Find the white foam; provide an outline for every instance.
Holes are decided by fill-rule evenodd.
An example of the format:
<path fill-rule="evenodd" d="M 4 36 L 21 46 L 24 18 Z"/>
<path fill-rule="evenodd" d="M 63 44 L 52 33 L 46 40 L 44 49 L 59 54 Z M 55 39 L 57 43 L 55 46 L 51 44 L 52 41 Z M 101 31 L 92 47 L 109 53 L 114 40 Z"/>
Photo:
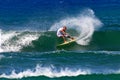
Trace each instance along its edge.
<path fill-rule="evenodd" d="M 39 34 L 33 34 L 35 35 L 31 34 L 27 34 L 23 36 L 19 38 L 20 39 L 16 41 L 20 48 L 22 48 L 24 46 L 31 45 L 29 44 L 33 45 L 30 43 L 34 40 L 37 40 L 39 38 L 38 35 Z"/>
<path fill-rule="evenodd" d="M 6 32 L 2 32 L 1 39 L 1 50 L 0 51 L 3 52 L 8 52 L 13 51 L 14 52 L 19 51 L 24 47 L 31 44 L 32 46 L 31 42 L 34 40 L 35 40 L 39 38 L 39 34 L 35 33 L 34 34 L 30 33 L 26 34 L 28 33 L 20 32 L 12 31 L 8 31 Z"/>
<path fill-rule="evenodd" d="M 1 37 L 1 47 L 3 52 L 6 52 L 16 50 L 16 48 L 13 48 L 13 45 L 10 45 L 14 42 L 10 42 L 11 39 L 16 36 L 20 34 L 21 33 L 18 33 L 14 31 L 9 31 L 7 32 L 2 32 Z"/>
<path fill-rule="evenodd" d="M 81 75 L 90 74 L 90 71 L 88 70 L 79 70 L 81 69 L 75 70 L 70 70 L 69 68 L 63 69 L 62 69 L 59 71 L 55 70 L 54 67 L 55 66 L 47 67 L 42 67 L 39 65 L 37 65 L 35 69 L 36 70 L 31 70 L 29 69 L 25 71 L 18 73 L 14 72 L 16 71 L 11 71 L 13 72 L 9 75 L 4 74 L 0 75 L 0 78 L 7 78 L 11 79 L 18 78 L 28 77 L 37 76 L 44 76 L 52 78 L 57 77 L 72 76 L 76 76 Z"/>
<path fill-rule="evenodd" d="M 55 31 L 59 28 L 65 25 L 65 27 L 66 25 L 68 29 L 72 29 L 71 28 L 76 30 L 79 34 L 80 35 L 76 36 L 78 38 L 77 43 L 81 45 L 88 45 L 88 44 L 90 41 L 95 30 L 96 29 L 98 29 L 102 24 L 99 19 L 96 18 L 94 14 L 93 10 L 89 9 L 84 10 L 82 13 L 81 12 L 79 16 L 75 17 L 71 17 L 64 19 L 59 22 L 56 23 L 51 26 L 50 31 Z"/>
<path fill-rule="evenodd" d="M 97 72 L 93 70 L 94 71 L 87 69 L 79 69 L 81 68 L 77 69 L 72 68 L 74 69 L 66 68 L 63 69 L 62 67 L 61 70 L 56 70 L 56 68 L 52 65 L 48 67 L 42 67 L 41 65 L 37 65 L 34 69 L 28 69 L 24 71 L 17 73 L 14 69 L 9 75 L 4 73 L 0 75 L 0 78 L 2 78 L 15 79 L 27 77 L 45 76 L 50 78 L 63 77 L 67 76 L 68 77 L 77 76 L 81 75 L 96 74 L 120 74 L 120 69 L 116 70 L 105 69 L 105 70 L 101 72 Z"/>
<path fill-rule="evenodd" d="M 2 44 L 1 39 L 1 28 L 0 31 L 0 52 L 4 51 L 1 49 L 1 42 Z"/>

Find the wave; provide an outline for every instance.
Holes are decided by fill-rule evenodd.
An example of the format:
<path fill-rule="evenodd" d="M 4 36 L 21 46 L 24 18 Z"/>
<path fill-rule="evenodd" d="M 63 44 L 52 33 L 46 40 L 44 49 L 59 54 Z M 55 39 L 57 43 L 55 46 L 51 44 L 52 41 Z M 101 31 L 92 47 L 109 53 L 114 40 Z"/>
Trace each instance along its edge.
<path fill-rule="evenodd" d="M 29 69 L 25 71 L 19 73 L 15 73 L 15 71 L 11 71 L 13 72 L 9 75 L 5 75 L 5 74 L 0 75 L 0 78 L 13 78 L 11 79 L 16 78 L 30 77 L 33 76 L 46 76 L 51 78 L 56 77 L 69 76 L 77 76 L 81 74 L 84 75 L 88 73 L 88 72 L 80 70 L 73 71 L 68 69 L 67 68 L 63 70 L 61 68 L 61 71 L 55 71 L 50 67 L 42 67 L 38 65 L 37 65 L 35 69 L 36 70 L 31 70 Z"/>
<path fill-rule="evenodd" d="M 92 34 L 91 42 L 90 40 L 89 45 L 81 45 L 77 43 L 69 45 L 70 46 L 66 46 L 61 48 L 56 48 L 56 44 L 57 46 L 59 42 L 59 40 L 56 36 L 56 32 L 48 32 L 42 33 L 44 34 L 40 36 L 37 40 L 33 41 L 32 40 L 32 45 L 34 46 L 30 46 L 24 47 L 21 49 L 24 51 L 32 51 L 30 50 L 37 51 L 53 51 L 61 49 L 68 50 L 89 50 L 87 51 L 94 50 L 106 50 L 113 51 L 120 50 L 120 41 L 119 43 L 120 39 L 119 37 L 120 33 L 119 31 L 95 31 L 93 35 Z"/>
<path fill-rule="evenodd" d="M 30 70 L 32 69 L 27 69 L 26 71 L 20 72 L 19 73 L 15 72 L 15 70 L 11 72 L 12 73 L 8 75 L 6 74 L 1 74 L 0 77 L 1 78 L 15 79 L 18 78 L 16 79 L 20 78 L 19 79 L 26 77 L 34 77 L 32 76 L 36 77 L 41 76 L 45 76 L 50 78 L 63 77 L 68 76 L 69 77 L 82 75 L 97 74 L 104 74 L 102 73 L 97 73 L 90 71 L 92 70 L 87 69 L 83 70 L 85 69 L 75 69 L 77 70 L 74 69 L 72 70 L 68 68 L 62 69 L 58 71 L 53 68 L 55 67 L 51 65 L 50 67 L 43 67 L 39 65 L 38 65 L 34 68 L 36 69 Z M 106 75 L 107 74 L 120 74 L 120 70 L 113 71 L 111 70 L 112 71 L 107 71 Z"/>
<path fill-rule="evenodd" d="M 119 31 L 95 31 L 93 35 L 92 34 L 91 42 L 90 40 L 89 45 L 79 45 L 78 43 L 72 44 L 71 45 L 60 48 L 57 48 L 56 45 L 58 45 L 59 41 L 59 40 L 56 35 L 56 32 L 55 31 L 39 32 L 35 32 L 25 31 L 21 32 L 15 31 L 2 31 L 1 42 L 0 46 L 1 46 L 0 48 L 0 52 L 29 52 L 33 51 L 37 52 L 41 51 L 43 52 L 59 50 L 63 49 L 66 50 L 90 50 L 88 51 L 93 50 L 120 50 L 120 41 L 119 43 L 120 39 L 119 37 L 120 33 Z M 75 36 L 78 33 L 74 33 Z"/>
<path fill-rule="evenodd" d="M 102 23 L 101 24 L 100 20 L 95 17 L 94 12 L 94 11 L 90 9 L 86 9 L 84 10 L 76 17 L 71 17 L 63 19 L 59 22 L 57 22 L 51 26 L 51 27 L 48 31 L 44 31 L 47 33 L 36 32 L 28 31 L 17 32 L 19 31 L 2 31 L 1 29 L 0 34 L 1 34 L 0 39 L 1 40 L 0 43 L 0 52 L 7 52 L 14 51 L 12 52 L 25 51 L 47 51 L 56 50 L 56 46 L 57 42 L 56 44 L 57 39 L 55 35 L 56 34 L 55 31 L 60 27 L 64 25 L 66 25 L 68 28 L 68 33 L 77 38 L 77 44 L 84 45 L 88 45 L 90 41 L 92 36 L 95 29 L 100 27 Z M 54 35 L 53 33 L 54 31 Z M 50 31 L 52 32 L 49 32 Z"/>
<path fill-rule="evenodd" d="M 74 17 L 69 17 L 62 19 L 58 22 L 56 22 L 52 25 L 48 31 L 12 31 L 8 31 L 0 30 L 0 52 L 29 52 L 33 51 L 37 52 L 41 51 L 45 52 L 49 51 L 53 51 L 61 49 L 70 50 L 120 50 L 119 46 L 120 44 L 120 37 L 119 39 L 120 32 L 115 30 L 116 31 L 109 30 L 107 31 L 97 30 L 104 27 L 101 27 L 103 24 L 95 15 L 93 10 L 89 9 L 86 9 L 82 11 L 81 12 L 78 16 Z M 64 26 L 64 25 L 68 27 L 68 31 L 67 32 L 77 39 L 76 43 L 69 46 L 65 46 L 64 48 L 56 48 L 56 44 L 57 46 L 59 42 L 59 40 L 56 36 L 56 30 L 62 26 Z M 112 27 L 114 26 L 113 24 Z"/>
<path fill-rule="evenodd" d="M 120 74 L 120 68 L 118 63 L 120 62 L 119 60 L 120 56 L 120 51 L 116 52 L 118 51 L 63 51 L 59 50 L 61 51 L 42 52 L 34 52 L 29 53 L 23 52 L 18 53 L 15 52 L 1 53 L 2 57 L 1 63 L 5 63 L 3 64 L 1 64 L 0 69 L 1 70 L 0 75 L 0 80 L 1 78 L 14 79 L 20 79 L 32 77 L 44 77 L 53 78 L 70 77 L 78 77 L 81 75 L 87 76 L 88 75 L 95 75 L 93 74 L 99 75 L 103 74 L 104 75 L 116 74 Z M 73 66 L 74 64 L 74 68 Z"/>
<path fill-rule="evenodd" d="M 38 39 L 40 35 L 36 32 L 31 32 L 25 31 L 21 32 L 13 31 L 1 31 L 1 36 L 0 41 L 1 39 L 0 43 L 1 41 L 0 46 L 0 51 L 3 52 L 8 52 L 15 51 L 13 52 L 21 51 L 19 50 L 25 46 L 31 45 L 31 42 L 34 40 Z"/>

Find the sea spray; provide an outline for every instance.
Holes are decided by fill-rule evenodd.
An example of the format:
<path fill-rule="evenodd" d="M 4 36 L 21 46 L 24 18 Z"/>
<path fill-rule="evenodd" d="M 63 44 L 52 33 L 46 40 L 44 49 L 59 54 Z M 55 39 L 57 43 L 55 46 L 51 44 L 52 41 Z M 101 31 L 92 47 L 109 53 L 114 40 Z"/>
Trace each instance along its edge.
<path fill-rule="evenodd" d="M 2 52 L 1 45 L 1 36 L 2 38 L 1 34 L 2 32 L 0 28 L 0 52 Z"/>
<path fill-rule="evenodd" d="M 88 45 L 90 41 L 95 30 L 96 29 L 98 29 L 102 24 L 100 20 L 95 17 L 94 12 L 94 11 L 90 9 L 85 9 L 87 10 L 82 11 L 82 13 L 76 17 L 72 17 L 66 18 L 62 20 L 61 21 L 56 23 L 51 26 L 50 31 L 55 31 L 59 28 L 63 26 L 67 26 L 68 29 L 73 29 L 79 33 L 79 35 L 77 36 L 73 36 L 77 38 L 77 43 L 81 45 Z"/>
<path fill-rule="evenodd" d="M 54 70 L 54 66 L 52 65 L 48 67 L 42 67 L 41 65 L 37 65 L 34 70 L 28 69 L 22 72 L 16 73 L 16 72 L 14 69 L 11 73 L 11 74 L 8 75 L 4 74 L 0 75 L 0 79 L 1 78 L 16 79 L 25 77 L 38 76 L 45 76 L 51 78 L 59 77 L 70 76 L 74 76 L 83 75 L 90 74 L 92 73 L 88 70 L 83 70 L 79 69 L 75 70 L 72 70 L 68 68 L 62 69 L 59 71 L 58 72 L 55 68 Z"/>

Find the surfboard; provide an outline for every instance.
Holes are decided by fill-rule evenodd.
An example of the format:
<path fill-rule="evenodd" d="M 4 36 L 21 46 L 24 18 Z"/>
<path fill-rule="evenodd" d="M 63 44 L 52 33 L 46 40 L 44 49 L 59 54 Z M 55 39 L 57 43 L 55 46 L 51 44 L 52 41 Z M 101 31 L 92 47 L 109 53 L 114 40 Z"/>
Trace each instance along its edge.
<path fill-rule="evenodd" d="M 60 47 L 73 43 L 77 40 L 75 39 L 73 40 L 71 40 L 64 43 L 58 44 L 57 47 Z"/>

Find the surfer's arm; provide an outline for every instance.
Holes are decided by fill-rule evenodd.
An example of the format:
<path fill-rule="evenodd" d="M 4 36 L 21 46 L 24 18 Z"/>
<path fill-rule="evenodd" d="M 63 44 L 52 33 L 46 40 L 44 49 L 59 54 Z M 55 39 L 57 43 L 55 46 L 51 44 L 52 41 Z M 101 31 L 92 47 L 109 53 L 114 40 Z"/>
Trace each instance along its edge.
<path fill-rule="evenodd" d="M 68 38 L 75 39 L 72 37 L 64 31 L 62 29 L 61 31 L 62 35 Z"/>
<path fill-rule="evenodd" d="M 60 31 L 63 36 L 67 35 L 68 34 L 64 31 L 62 30 Z"/>

